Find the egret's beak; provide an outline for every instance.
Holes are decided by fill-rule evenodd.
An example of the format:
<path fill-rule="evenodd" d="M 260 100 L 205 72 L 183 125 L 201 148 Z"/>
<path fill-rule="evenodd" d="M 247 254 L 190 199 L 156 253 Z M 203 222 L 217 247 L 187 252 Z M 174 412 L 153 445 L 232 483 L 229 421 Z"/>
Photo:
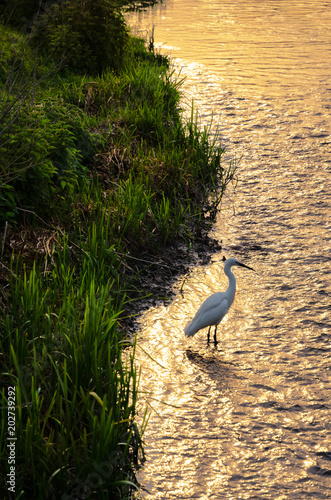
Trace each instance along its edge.
<path fill-rule="evenodd" d="M 252 271 L 256 272 L 254 269 L 242 263 L 240 263 L 240 266 L 244 267 L 250 270 L 254 270 Z"/>

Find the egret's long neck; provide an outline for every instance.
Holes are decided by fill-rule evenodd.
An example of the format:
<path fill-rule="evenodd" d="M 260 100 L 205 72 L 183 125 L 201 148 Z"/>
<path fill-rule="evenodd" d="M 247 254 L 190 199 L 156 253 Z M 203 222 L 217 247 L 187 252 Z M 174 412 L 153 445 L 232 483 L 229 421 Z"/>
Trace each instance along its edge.
<path fill-rule="evenodd" d="M 228 294 L 229 306 L 232 304 L 235 296 L 236 286 L 236 281 L 235 277 L 230 268 L 226 269 L 225 267 L 224 271 L 227 276 L 229 280 L 229 283 L 227 291 Z"/>

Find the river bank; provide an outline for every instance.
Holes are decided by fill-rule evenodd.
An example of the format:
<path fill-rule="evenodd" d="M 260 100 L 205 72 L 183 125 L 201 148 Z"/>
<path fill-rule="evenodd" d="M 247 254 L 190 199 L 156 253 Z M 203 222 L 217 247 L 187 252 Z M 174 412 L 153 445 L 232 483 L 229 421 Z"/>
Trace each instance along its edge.
<path fill-rule="evenodd" d="M 59 64 L 34 49 L 27 36 L 1 25 L 1 50 L 4 62 L 1 68 L 1 128 L 0 132 L 1 166 L 1 303 L 0 324 L 2 336 L 0 341 L 3 421 L 7 423 L 8 408 L 12 407 L 10 424 L 15 442 L 11 464 L 8 455 L 9 426 L 1 428 L 2 493 L 16 492 L 16 498 L 128 498 L 135 487 L 136 471 L 144 457 L 142 438 L 147 419 L 138 427 L 136 420 L 136 404 L 138 396 L 138 375 L 134 363 L 134 325 L 128 317 L 138 313 L 142 306 L 140 299 L 156 300 L 171 291 L 162 286 L 184 267 L 199 247 L 208 248 L 207 230 L 215 216 L 220 202 L 220 194 L 234 175 L 234 169 L 221 166 L 223 150 L 210 137 L 208 129 L 200 130 L 194 111 L 189 122 L 184 124 L 180 108 L 180 83 L 172 78 L 168 59 L 155 54 L 152 44 L 148 50 L 142 40 L 130 37 L 122 67 L 91 74 L 74 70 L 63 61 Z M 122 352 L 131 349 L 128 362 L 123 360 Z"/>

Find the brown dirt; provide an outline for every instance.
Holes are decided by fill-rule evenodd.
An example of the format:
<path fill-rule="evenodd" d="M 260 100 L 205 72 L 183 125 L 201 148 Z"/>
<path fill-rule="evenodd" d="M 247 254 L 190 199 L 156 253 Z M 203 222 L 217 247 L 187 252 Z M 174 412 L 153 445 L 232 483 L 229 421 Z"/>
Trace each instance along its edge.
<path fill-rule="evenodd" d="M 195 239 L 191 244 L 189 252 L 187 243 L 180 241 L 176 242 L 162 250 L 157 255 L 145 254 L 140 254 L 139 259 L 133 256 L 132 261 L 135 272 L 139 273 L 137 288 L 137 292 L 130 293 L 129 298 L 133 300 L 128 302 L 126 306 L 127 317 L 121 321 L 121 329 L 133 336 L 137 329 L 137 320 L 144 310 L 159 304 L 165 304 L 172 300 L 174 296 L 174 284 L 182 277 L 184 278 L 191 268 L 196 265 L 204 265 L 208 264 L 213 254 L 221 251 L 222 247 L 220 243 L 206 235 Z"/>

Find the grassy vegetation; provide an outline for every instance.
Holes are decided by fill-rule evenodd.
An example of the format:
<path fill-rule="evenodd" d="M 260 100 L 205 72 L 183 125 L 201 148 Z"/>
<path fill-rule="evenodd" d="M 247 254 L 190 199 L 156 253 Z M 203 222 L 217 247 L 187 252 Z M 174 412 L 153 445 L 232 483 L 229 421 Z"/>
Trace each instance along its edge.
<path fill-rule="evenodd" d="M 200 130 L 194 112 L 189 123 L 183 123 L 180 110 L 180 84 L 169 71 L 167 60 L 146 49 L 143 41 L 128 37 L 122 67 L 83 74 L 38 52 L 26 42 L 28 37 L 1 25 L 0 30 L 1 65 L 0 70 L 0 172 L 1 288 L 0 303 L 1 408 L 0 447 L 2 494 L 8 495 L 9 451 L 8 416 L 15 413 L 15 498 L 53 499 L 86 498 L 104 499 L 129 498 L 136 484 L 135 474 L 144 457 L 142 437 L 147 418 L 139 429 L 136 423 L 136 405 L 139 376 L 134 365 L 134 339 L 128 337 L 121 327 L 127 304 L 138 291 L 130 258 L 146 250 L 156 253 L 164 246 L 177 239 L 189 241 L 216 213 L 222 193 L 234 172 L 232 167 L 223 170 L 221 163 L 222 149 L 210 139 L 209 129 Z"/>

